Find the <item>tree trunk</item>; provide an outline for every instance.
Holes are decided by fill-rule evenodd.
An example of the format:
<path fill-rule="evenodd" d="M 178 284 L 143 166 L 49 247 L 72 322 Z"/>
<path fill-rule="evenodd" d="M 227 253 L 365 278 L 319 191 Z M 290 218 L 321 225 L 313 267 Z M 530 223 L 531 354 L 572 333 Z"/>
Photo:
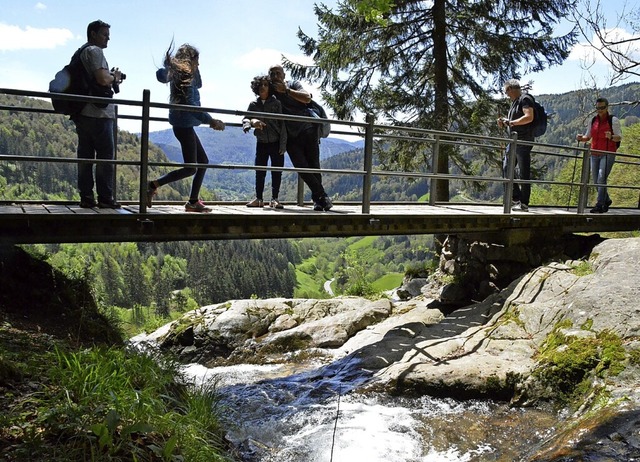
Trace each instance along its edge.
<path fill-rule="evenodd" d="M 440 130 L 447 130 L 449 121 L 448 91 L 447 58 L 446 25 L 446 0 L 435 0 L 433 7 L 433 16 L 434 20 L 433 37 L 434 50 L 433 52 L 435 71 L 434 83 L 435 103 L 434 109 L 435 113 L 435 129 Z M 435 191 L 430 191 L 430 194 L 435 195 L 435 200 L 449 202 L 449 184 L 448 180 L 437 180 Z M 449 157 L 447 146 L 441 146 L 438 161 L 436 167 L 436 172 L 445 174 L 449 173 L 448 163 Z"/>

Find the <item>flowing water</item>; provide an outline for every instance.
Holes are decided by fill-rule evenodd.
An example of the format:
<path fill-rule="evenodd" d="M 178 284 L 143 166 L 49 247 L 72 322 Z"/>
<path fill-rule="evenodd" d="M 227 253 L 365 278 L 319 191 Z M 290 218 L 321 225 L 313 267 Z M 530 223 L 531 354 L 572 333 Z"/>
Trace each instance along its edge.
<path fill-rule="evenodd" d="M 459 401 L 427 397 L 409 398 L 358 392 L 356 388 L 372 375 L 358 368 L 356 363 L 326 365 L 309 363 L 304 365 L 246 365 L 209 369 L 199 365 L 185 366 L 185 372 L 197 384 L 214 382 L 221 397 L 221 412 L 229 429 L 227 437 L 236 447 L 244 462 L 365 462 L 516 461 L 532 453 L 532 449 L 545 439 L 560 422 L 556 414 L 535 410 L 510 409 L 506 404 L 483 401 Z"/>

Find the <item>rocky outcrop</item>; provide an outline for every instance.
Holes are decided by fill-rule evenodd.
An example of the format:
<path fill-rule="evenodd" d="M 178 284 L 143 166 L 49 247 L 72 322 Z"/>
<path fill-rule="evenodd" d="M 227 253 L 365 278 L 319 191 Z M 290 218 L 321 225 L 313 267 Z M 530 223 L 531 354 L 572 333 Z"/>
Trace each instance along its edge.
<path fill-rule="evenodd" d="M 611 239 L 597 244 L 588 260 L 570 260 L 539 266 L 483 300 L 448 313 L 432 298 L 422 295 L 400 302 L 385 300 L 371 301 L 360 298 L 339 298 L 328 300 L 291 300 L 287 299 L 235 301 L 199 309 L 153 333 L 136 340 L 169 348 L 185 361 L 198 361 L 205 365 L 249 360 L 264 362 L 280 361 L 289 353 L 302 350 L 324 357 L 332 369 L 344 373 L 345 368 L 358 368 L 369 372 L 361 387 L 395 393 L 427 394 L 460 398 L 486 398 L 511 400 L 512 404 L 527 405 L 543 400 L 573 399 L 572 405 L 580 405 L 568 436 L 580 434 L 580 429 L 597 432 L 592 421 L 580 417 L 589 417 L 587 410 L 606 407 L 614 422 L 624 414 L 628 432 L 615 436 L 634 450 L 640 450 L 632 430 L 639 423 L 640 383 L 640 264 L 640 239 Z M 568 440 L 560 438 L 549 443 L 548 452 L 561 454 Z"/>
<path fill-rule="evenodd" d="M 375 302 L 355 297 L 345 297 L 328 300 L 291 299 L 237 300 L 204 307 L 186 314 L 183 318 L 169 324 L 149 335 L 141 335 L 131 340 L 137 343 L 158 345 L 162 349 L 168 349 L 183 362 L 196 362 L 207 366 L 243 362 L 270 362 L 282 360 L 280 355 L 296 351 L 321 348 L 337 348 L 364 329 L 389 317 L 392 311 L 392 303 L 384 298 Z"/>

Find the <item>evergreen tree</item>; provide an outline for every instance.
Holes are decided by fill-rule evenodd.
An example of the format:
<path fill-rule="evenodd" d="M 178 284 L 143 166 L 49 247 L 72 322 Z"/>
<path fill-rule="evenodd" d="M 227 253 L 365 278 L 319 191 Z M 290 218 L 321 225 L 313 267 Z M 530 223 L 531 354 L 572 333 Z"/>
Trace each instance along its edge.
<path fill-rule="evenodd" d="M 335 11 L 321 4 L 314 9 L 320 24 L 318 40 L 298 31 L 302 50 L 316 61 L 312 67 L 285 61 L 292 77 L 319 82 L 323 97 L 339 118 L 350 118 L 357 112 L 375 112 L 380 122 L 401 126 L 475 132 L 489 122 L 494 126 L 496 104 L 492 96 L 508 78 L 518 78 L 523 73 L 535 72 L 564 61 L 576 39 L 575 30 L 558 37 L 553 37 L 553 26 L 570 14 L 575 5 L 575 0 L 528 0 L 516 2 L 505 0 L 435 0 L 431 1 L 411 0 L 377 1 L 365 0 L 341 0 Z M 383 163 L 407 169 L 426 164 L 426 155 L 416 156 L 416 143 L 397 142 L 379 157 Z M 449 173 L 449 157 L 453 155 L 464 170 L 469 168 L 450 146 L 444 146 L 439 152 L 437 173 Z M 448 180 L 439 180 L 433 193 L 438 201 L 449 200 Z"/>

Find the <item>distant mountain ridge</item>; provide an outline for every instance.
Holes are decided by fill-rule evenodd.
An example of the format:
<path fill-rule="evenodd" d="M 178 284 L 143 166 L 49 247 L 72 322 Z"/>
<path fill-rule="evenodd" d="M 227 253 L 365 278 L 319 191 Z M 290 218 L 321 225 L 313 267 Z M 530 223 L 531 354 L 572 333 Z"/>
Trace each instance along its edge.
<path fill-rule="evenodd" d="M 196 132 L 207 152 L 210 162 L 218 164 L 230 163 L 237 164 L 248 164 L 253 165 L 255 154 L 256 137 L 250 132 L 245 134 L 240 127 L 228 126 L 224 131 L 220 132 L 204 127 L 196 127 Z M 352 142 L 330 136 L 321 140 L 320 147 L 320 158 L 323 160 L 338 154 L 364 147 L 364 141 L 362 140 Z M 149 136 L 150 141 L 163 149 L 171 160 L 182 161 L 180 146 L 171 129 L 151 132 Z"/>

